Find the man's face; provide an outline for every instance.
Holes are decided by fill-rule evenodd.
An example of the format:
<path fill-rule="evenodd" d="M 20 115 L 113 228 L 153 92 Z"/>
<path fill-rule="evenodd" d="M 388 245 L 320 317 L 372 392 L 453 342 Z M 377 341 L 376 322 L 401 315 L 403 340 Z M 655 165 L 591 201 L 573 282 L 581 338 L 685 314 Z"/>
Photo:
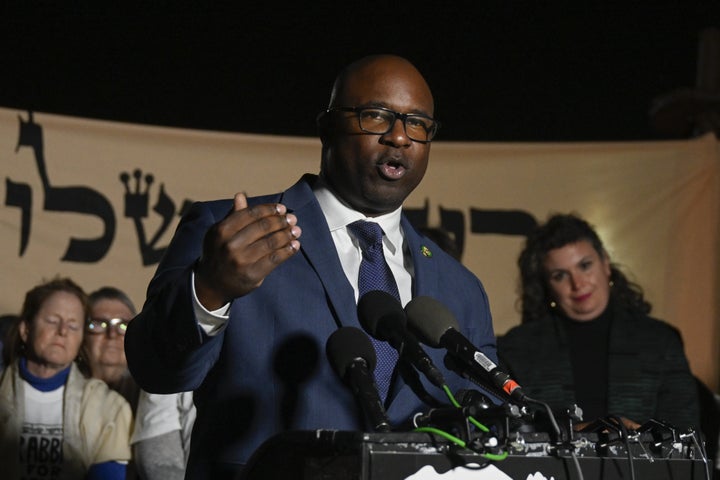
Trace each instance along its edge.
<path fill-rule="evenodd" d="M 355 113 L 335 111 L 329 114 L 331 127 L 323 139 L 324 153 L 322 161 L 322 174 L 333 190 L 352 207 L 369 216 L 377 216 L 397 209 L 422 180 L 428 164 L 430 143 L 419 143 L 408 138 L 401 120 L 397 119 L 389 132 L 383 135 L 362 133 Z M 384 107 L 400 113 L 416 113 L 433 116 L 433 99 L 426 82 L 411 64 L 393 57 L 382 57 L 349 73 L 333 100 L 332 106 L 349 107 Z"/>

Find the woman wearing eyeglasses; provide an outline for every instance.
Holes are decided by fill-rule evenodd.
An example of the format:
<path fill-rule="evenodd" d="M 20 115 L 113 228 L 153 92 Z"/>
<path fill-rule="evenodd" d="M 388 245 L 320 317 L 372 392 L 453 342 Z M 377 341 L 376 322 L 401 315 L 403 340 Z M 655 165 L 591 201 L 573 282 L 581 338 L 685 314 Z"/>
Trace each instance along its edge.
<path fill-rule="evenodd" d="M 195 408 L 192 402 L 192 392 L 163 395 L 151 394 L 141 391 L 129 372 L 124 349 L 125 332 L 130 321 L 135 315 L 136 311 L 133 303 L 127 295 L 118 288 L 105 286 L 89 294 L 89 315 L 85 327 L 82 356 L 88 375 L 106 382 L 110 388 L 124 396 L 131 406 L 134 418 L 134 428 L 131 440 L 133 459 L 128 466 L 128 479 L 169 480 L 184 478 L 186 461 L 189 448 L 189 435 L 195 416 Z"/>
<path fill-rule="evenodd" d="M 87 311 L 87 296 L 81 288 L 68 278 L 58 278 L 32 288 L 26 295 L 21 314 L 12 330 L 6 356 L 7 367 L 0 378 L 0 460 L 4 478 L 105 479 L 124 479 L 130 457 L 131 410 L 127 402 L 103 382 L 84 377 L 75 362 L 81 348 Z"/>
<path fill-rule="evenodd" d="M 85 335 L 83 343 L 83 358 L 89 368 L 88 375 L 103 380 L 114 390 L 121 394 L 130 403 L 133 414 L 137 409 L 140 388 L 133 379 L 128 368 L 124 348 L 124 339 L 125 331 L 129 322 L 135 316 L 135 306 L 125 293 L 115 287 L 103 287 L 89 294 L 89 316 L 85 328 Z"/>

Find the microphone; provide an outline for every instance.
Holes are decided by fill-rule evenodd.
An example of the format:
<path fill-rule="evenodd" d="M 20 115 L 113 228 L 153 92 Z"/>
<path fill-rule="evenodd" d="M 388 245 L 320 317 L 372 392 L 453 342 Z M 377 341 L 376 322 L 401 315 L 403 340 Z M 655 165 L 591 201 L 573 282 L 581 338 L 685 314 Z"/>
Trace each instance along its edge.
<path fill-rule="evenodd" d="M 397 299 L 392 295 L 384 291 L 374 290 L 363 295 L 358 302 L 358 314 L 361 325 L 370 335 L 379 340 L 386 341 L 399 352 L 400 356 L 408 360 L 415 368 L 421 372 L 436 386 L 442 389 L 446 385 L 443 376 L 420 345 L 416 337 L 406 329 L 407 321 L 405 311 Z"/>
<path fill-rule="evenodd" d="M 341 379 L 349 385 L 353 393 L 373 430 L 379 432 L 389 432 L 391 428 L 389 420 L 379 395 L 373 376 L 376 360 L 375 350 L 366 334 L 358 328 L 352 327 L 341 327 L 330 335 L 326 344 L 326 353 L 334 370 Z"/>
<path fill-rule="evenodd" d="M 437 300 L 426 296 L 419 296 L 412 299 L 405 308 L 409 325 L 418 335 L 422 342 L 433 347 L 444 347 L 451 356 L 459 360 L 472 370 L 477 370 L 480 366 L 480 371 L 483 376 L 490 380 L 493 385 L 503 391 L 510 397 L 519 401 L 527 401 L 526 396 L 519 385 L 506 373 L 498 369 L 497 365 L 479 350 L 463 335 L 459 331 L 459 324 L 451 312 Z"/>

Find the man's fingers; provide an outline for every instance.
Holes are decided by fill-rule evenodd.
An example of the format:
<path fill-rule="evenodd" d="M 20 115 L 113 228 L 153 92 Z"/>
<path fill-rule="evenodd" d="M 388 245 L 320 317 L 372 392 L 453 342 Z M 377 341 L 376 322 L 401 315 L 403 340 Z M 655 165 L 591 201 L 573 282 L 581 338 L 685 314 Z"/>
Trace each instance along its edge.
<path fill-rule="evenodd" d="M 239 192 L 234 195 L 233 209 L 234 211 L 238 211 L 247 208 L 247 197 L 245 193 L 243 192 Z"/>
<path fill-rule="evenodd" d="M 279 248 L 274 249 L 257 261 L 254 266 L 261 274 L 263 278 L 269 274 L 273 270 L 281 264 L 296 254 L 300 249 L 300 242 L 295 237 L 293 239 L 284 244 Z"/>
<path fill-rule="evenodd" d="M 284 205 L 276 203 L 247 206 L 247 197 L 243 193 L 237 193 L 233 200 L 233 206 L 227 217 L 212 227 L 205 238 L 203 253 L 196 271 L 196 289 L 199 284 L 203 293 L 203 306 L 220 305 L 246 294 L 259 286 L 267 275 L 279 265 L 299 251 L 300 245 L 299 238 L 302 232 L 297 223 L 297 216 L 288 212 Z"/>
<path fill-rule="evenodd" d="M 230 298 L 236 298 L 242 296 L 260 286 L 264 280 L 274 269 L 297 253 L 300 249 L 300 243 L 298 238 L 301 234 L 300 227 L 294 226 L 288 230 L 270 235 L 246 247 L 242 256 L 233 255 L 222 262 L 224 267 L 230 267 L 223 272 L 228 274 L 226 286 L 231 293 Z M 223 278 L 223 275 L 216 275 L 215 278 Z"/>
<path fill-rule="evenodd" d="M 262 204 L 249 206 L 245 193 L 240 192 L 235 194 L 232 207 L 224 219 L 216 225 L 217 230 L 220 238 L 229 239 L 244 231 L 245 242 L 253 243 L 258 237 L 269 234 L 278 229 L 286 227 L 290 224 L 289 218 L 291 214 L 287 214 L 287 209 L 283 204 L 275 203 Z"/>
<path fill-rule="evenodd" d="M 282 250 L 288 247 L 291 253 L 300 249 L 298 239 L 303 231 L 297 224 L 297 219 L 292 213 L 285 216 L 277 216 L 265 218 L 250 225 L 244 229 L 242 233 L 236 233 L 228 242 L 229 251 L 236 252 L 242 252 L 243 263 L 248 264 L 256 262 L 264 257 L 274 255 L 275 250 Z"/>
<path fill-rule="evenodd" d="M 277 215 L 284 216 L 287 212 L 287 208 L 282 204 L 277 203 L 273 204 L 266 204 L 256 205 L 249 207 L 246 194 L 243 192 L 239 192 L 234 195 L 233 202 L 233 207 L 226 217 L 236 217 L 244 219 L 245 222 L 250 222 L 265 217 Z"/>
<path fill-rule="evenodd" d="M 281 204 L 267 204 L 255 206 L 249 209 L 250 216 L 258 217 L 274 214 L 284 215 L 287 211 L 287 208 Z M 233 210 L 229 213 L 237 212 L 248 209 L 247 195 L 243 192 L 239 192 L 235 194 L 233 201 Z"/>

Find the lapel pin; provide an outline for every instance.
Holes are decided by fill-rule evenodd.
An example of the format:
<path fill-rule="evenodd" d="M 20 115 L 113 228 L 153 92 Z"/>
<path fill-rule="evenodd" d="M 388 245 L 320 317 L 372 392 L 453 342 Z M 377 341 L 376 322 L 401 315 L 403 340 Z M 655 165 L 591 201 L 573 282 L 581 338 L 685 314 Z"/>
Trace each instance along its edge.
<path fill-rule="evenodd" d="M 432 253 L 428 247 L 423 245 L 422 247 L 421 245 L 421 251 L 422 255 L 429 258 L 432 257 Z"/>

